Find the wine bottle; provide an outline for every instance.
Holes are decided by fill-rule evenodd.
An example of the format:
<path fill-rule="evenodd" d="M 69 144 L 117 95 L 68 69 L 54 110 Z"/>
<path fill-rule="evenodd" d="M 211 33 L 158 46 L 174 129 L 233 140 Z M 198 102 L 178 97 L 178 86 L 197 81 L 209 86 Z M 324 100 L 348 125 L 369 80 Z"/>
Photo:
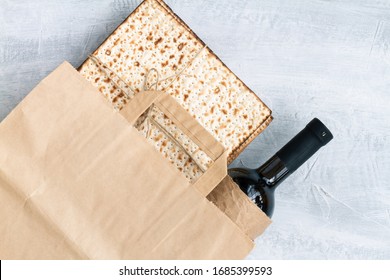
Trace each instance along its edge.
<path fill-rule="evenodd" d="M 228 169 L 228 173 L 244 193 L 246 193 L 249 197 L 267 216 L 271 217 L 274 209 L 274 191 L 280 184 L 284 180 L 296 170 L 323 146 L 333 139 L 333 136 L 327 127 L 318 119 L 315 118 L 307 124 L 305 128 L 301 131 L 267 161 L 257 169 L 239 168 Z"/>

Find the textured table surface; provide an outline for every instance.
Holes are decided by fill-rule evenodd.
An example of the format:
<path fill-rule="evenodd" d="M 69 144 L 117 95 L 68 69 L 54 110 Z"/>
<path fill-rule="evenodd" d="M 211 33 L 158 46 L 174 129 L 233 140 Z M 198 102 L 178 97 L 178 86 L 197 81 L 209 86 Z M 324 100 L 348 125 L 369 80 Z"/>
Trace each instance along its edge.
<path fill-rule="evenodd" d="M 256 240 L 256 247 L 248 258 L 253 259 L 390 259 L 390 1 L 338 0 L 319 1 L 227 0 L 166 0 L 173 9 L 246 84 L 273 109 L 274 121 L 240 156 L 231 166 L 257 167 L 282 146 L 314 117 L 320 118 L 334 134 L 334 140 L 307 162 L 277 189 L 273 223 L 263 235 Z M 141 1 L 113 0 L 57 1 L 49 0 L 0 0 L 0 121 L 4 118 L 38 82 L 65 60 L 78 67 Z"/>

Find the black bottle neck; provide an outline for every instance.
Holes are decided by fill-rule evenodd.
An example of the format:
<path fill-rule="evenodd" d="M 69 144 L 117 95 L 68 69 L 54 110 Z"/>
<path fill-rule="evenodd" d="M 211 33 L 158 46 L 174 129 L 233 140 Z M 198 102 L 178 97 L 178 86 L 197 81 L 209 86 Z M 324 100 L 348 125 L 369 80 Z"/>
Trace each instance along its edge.
<path fill-rule="evenodd" d="M 274 155 L 266 162 L 258 168 L 256 170 L 260 177 L 266 185 L 270 188 L 276 188 L 282 181 L 288 177 L 291 173 L 286 166 L 277 155 Z"/>
<path fill-rule="evenodd" d="M 256 169 L 256 171 L 263 180 L 266 185 L 270 188 L 275 188 L 285 179 L 296 170 L 322 147 L 328 143 L 333 137 L 330 131 L 322 122 L 315 118 L 301 131 L 284 146 L 272 157 L 263 165 Z"/>

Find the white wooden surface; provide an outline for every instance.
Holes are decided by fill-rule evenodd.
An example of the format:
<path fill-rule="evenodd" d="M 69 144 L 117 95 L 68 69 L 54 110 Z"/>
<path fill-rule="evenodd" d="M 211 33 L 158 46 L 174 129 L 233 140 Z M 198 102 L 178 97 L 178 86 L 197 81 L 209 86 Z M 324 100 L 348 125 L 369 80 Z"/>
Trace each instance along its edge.
<path fill-rule="evenodd" d="M 268 129 L 252 143 L 232 165 L 258 166 L 282 146 L 314 117 L 319 117 L 333 132 L 335 139 L 288 179 L 276 192 L 276 208 L 272 224 L 265 234 L 256 240 L 256 247 L 248 258 L 253 259 L 390 259 L 390 24 L 390 1 L 350 0 L 303 0 L 299 1 L 279 0 L 208 0 L 167 0 L 167 2 L 246 84 L 255 91 L 272 109 L 275 119 Z M 0 0 L 0 120 L 4 118 L 35 85 L 65 59 L 77 67 L 114 29 L 137 5 L 140 1 L 120 0 Z"/>

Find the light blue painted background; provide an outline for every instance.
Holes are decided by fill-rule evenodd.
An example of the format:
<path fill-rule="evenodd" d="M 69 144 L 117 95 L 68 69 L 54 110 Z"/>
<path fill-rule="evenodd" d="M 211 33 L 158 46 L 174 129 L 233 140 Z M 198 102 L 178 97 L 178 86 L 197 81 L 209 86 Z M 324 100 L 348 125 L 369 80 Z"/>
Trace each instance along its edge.
<path fill-rule="evenodd" d="M 276 208 L 271 226 L 256 242 L 256 247 L 248 258 L 253 259 L 390 259 L 390 21 L 390 1 L 350 0 L 309 1 L 269 0 L 236 0 L 192 1 L 167 0 L 167 2 L 232 70 L 272 108 L 275 121 L 242 154 L 232 165 L 258 166 L 274 153 L 314 117 L 319 117 L 333 132 L 335 139 L 286 181 L 276 192 Z M 140 1 L 112 0 L 59 1 L 49 0 L 0 0 L 0 121 L 4 118 L 39 81 L 66 59 L 76 67 L 114 30 L 137 5 Z"/>

